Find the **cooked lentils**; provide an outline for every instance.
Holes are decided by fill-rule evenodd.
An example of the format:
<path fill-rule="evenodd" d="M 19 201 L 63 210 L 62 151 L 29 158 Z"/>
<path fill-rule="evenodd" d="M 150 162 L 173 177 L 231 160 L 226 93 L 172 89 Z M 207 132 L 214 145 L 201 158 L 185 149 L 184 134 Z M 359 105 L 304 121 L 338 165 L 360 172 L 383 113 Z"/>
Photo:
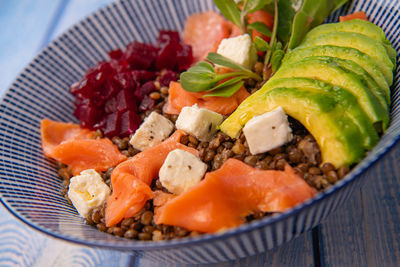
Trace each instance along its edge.
<path fill-rule="evenodd" d="M 289 122 L 293 135 L 292 141 L 280 147 L 262 154 L 251 155 L 245 138 L 242 133 L 238 139 L 233 139 L 219 131 L 210 142 L 200 141 L 192 135 L 185 135 L 179 140 L 182 144 L 198 149 L 201 160 L 206 163 L 208 167 L 207 171 L 213 171 L 219 169 L 228 158 L 234 158 L 240 160 L 253 167 L 265 170 L 283 170 L 286 164 L 290 164 L 296 173 L 300 176 L 311 186 L 320 191 L 334 184 L 345 176 L 350 170 L 346 167 L 336 168 L 330 163 L 321 164 L 321 153 L 315 140 L 300 123 L 289 117 Z M 178 226 L 159 225 L 154 223 L 154 209 L 152 200 L 148 200 L 145 205 L 134 217 L 125 219 L 115 226 L 109 227 L 105 226 L 105 205 L 92 210 L 86 220 L 87 224 L 92 225 L 101 231 L 125 238 L 146 241 L 152 240 L 156 241 L 200 235 L 198 231 L 190 231 Z M 155 110 L 174 123 L 178 116 L 163 113 L 162 109 L 168 98 L 168 88 L 160 85 L 157 77 L 155 84 L 157 91 L 152 92 L 149 96 L 156 101 L 153 109 L 141 114 L 143 119 Z M 132 157 L 140 152 L 132 147 L 129 143 L 130 137 L 121 138 L 117 136 L 112 138 L 112 141 L 125 156 Z M 57 163 L 59 177 L 63 180 L 62 194 L 69 200 L 67 194 L 70 179 L 72 174 L 65 164 Z M 255 212 L 246 217 L 247 222 L 270 216 L 274 213 Z M 244 85 L 251 94 L 263 85 L 250 80 Z M 151 186 L 152 190 L 160 190 L 164 192 L 169 192 L 162 185 L 159 179 L 155 179 Z M 113 167 L 101 174 L 104 181 L 111 188 L 111 175 Z M 103 134 L 99 130 L 95 132 L 95 138 L 102 138 Z M 261 67 L 256 64 L 255 71 L 262 71 Z"/>

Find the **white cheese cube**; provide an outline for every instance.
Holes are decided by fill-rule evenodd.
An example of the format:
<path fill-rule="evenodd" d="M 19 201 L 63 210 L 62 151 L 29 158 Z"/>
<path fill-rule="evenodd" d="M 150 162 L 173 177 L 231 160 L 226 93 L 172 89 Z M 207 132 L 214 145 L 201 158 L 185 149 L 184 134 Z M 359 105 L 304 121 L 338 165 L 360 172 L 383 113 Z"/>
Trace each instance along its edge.
<path fill-rule="evenodd" d="M 107 199 L 110 194 L 110 189 L 104 182 L 100 175 L 93 169 L 89 169 L 81 172 L 80 175 L 75 176 L 70 179 L 70 183 L 68 192 L 68 196 L 74 206 L 82 217 L 87 218 L 91 210 L 102 205 Z"/>
<path fill-rule="evenodd" d="M 271 111 L 255 117 L 248 121 L 243 130 L 245 136 L 249 147 L 250 153 L 254 155 L 256 154 L 263 153 L 283 145 L 288 142 L 292 139 L 292 131 L 289 124 L 287 116 L 281 106 Z"/>
<path fill-rule="evenodd" d="M 248 34 L 244 34 L 239 36 L 223 39 L 220 44 L 217 50 L 217 53 L 225 57 L 230 59 L 236 63 L 251 70 L 257 59 L 257 53 L 250 36 Z"/>
<path fill-rule="evenodd" d="M 216 132 L 218 126 L 222 123 L 223 119 L 222 115 L 204 108 L 199 108 L 195 105 L 191 107 L 184 107 L 178 117 L 176 124 L 177 129 L 181 129 L 185 132 L 194 136 L 201 141 L 209 141 Z"/>
<path fill-rule="evenodd" d="M 169 153 L 159 172 L 159 178 L 162 185 L 172 193 L 176 194 L 180 194 L 184 192 L 189 188 L 197 184 L 201 180 L 205 173 L 207 169 L 207 165 L 198 158 L 192 154 L 183 150 L 179 149 L 175 149 Z"/>
<path fill-rule="evenodd" d="M 152 112 L 144 121 L 131 138 L 130 143 L 133 147 L 141 151 L 143 151 L 156 145 L 160 143 L 164 140 L 170 135 L 174 128 L 174 124 L 169 120 L 156 112 Z"/>

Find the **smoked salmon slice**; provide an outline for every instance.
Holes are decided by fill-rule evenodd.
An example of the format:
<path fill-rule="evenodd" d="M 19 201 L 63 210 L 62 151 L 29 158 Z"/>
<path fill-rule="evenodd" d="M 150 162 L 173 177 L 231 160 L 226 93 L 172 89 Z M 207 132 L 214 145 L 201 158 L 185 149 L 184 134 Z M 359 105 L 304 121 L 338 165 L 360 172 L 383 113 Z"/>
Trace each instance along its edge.
<path fill-rule="evenodd" d="M 86 139 L 94 137 L 94 133 L 87 129 L 82 129 L 78 124 L 57 122 L 47 119 L 42 119 L 40 127 L 41 133 L 42 147 L 43 151 L 46 156 L 51 157 L 52 154 L 55 148 L 63 142 L 76 139 Z"/>
<path fill-rule="evenodd" d="M 82 129 L 78 124 L 57 122 L 46 119 L 41 121 L 41 130 L 42 148 L 45 155 L 67 165 L 72 171 L 75 176 L 82 171 L 88 169 L 94 169 L 97 171 L 105 171 L 111 167 L 112 167 L 127 159 L 109 139 L 94 139 L 94 133 L 86 129 Z"/>
<path fill-rule="evenodd" d="M 158 176 L 159 171 L 167 156 L 172 150 L 181 149 L 190 152 L 197 156 L 198 150 L 186 146 L 178 142 L 184 134 L 181 130 L 177 130 L 173 135 L 163 142 L 136 155 L 130 159 L 118 165 L 112 172 L 111 179 L 113 191 L 107 202 L 105 216 L 107 227 L 118 224 L 124 218 L 133 217 L 145 204 L 147 200 L 153 197 L 153 193 L 150 187 L 152 180 Z"/>
<path fill-rule="evenodd" d="M 193 63 L 205 59 L 205 58 L 209 52 L 216 52 L 219 45 L 222 39 L 229 37 L 231 32 L 231 25 L 224 17 L 213 11 L 209 11 L 201 13 L 195 14 L 188 17 L 185 24 L 183 35 L 183 41 L 184 43 L 192 46 L 193 56 Z"/>
<path fill-rule="evenodd" d="M 165 113 L 178 115 L 183 107 L 187 106 L 191 106 L 197 103 L 200 108 L 205 108 L 223 115 L 228 115 L 232 113 L 239 105 L 243 101 L 250 95 L 244 87 L 240 88 L 235 94 L 230 97 L 209 97 L 205 98 L 201 97 L 207 92 L 201 93 L 189 92 L 183 89 L 179 82 L 171 82 L 169 89 L 169 94 L 167 102 L 163 109 Z"/>
<path fill-rule="evenodd" d="M 307 184 L 301 177 L 297 176 L 289 165 L 286 166 L 284 171 L 268 170 L 262 170 L 256 169 L 236 159 L 228 159 L 221 168 L 213 172 L 207 173 L 204 180 L 184 193 L 167 202 L 164 206 L 157 208 L 154 221 L 158 224 L 164 224 L 184 227 L 189 230 L 211 233 L 221 230 L 238 226 L 245 222 L 245 217 L 255 211 L 272 212 L 282 212 L 312 197 L 317 192 Z"/>

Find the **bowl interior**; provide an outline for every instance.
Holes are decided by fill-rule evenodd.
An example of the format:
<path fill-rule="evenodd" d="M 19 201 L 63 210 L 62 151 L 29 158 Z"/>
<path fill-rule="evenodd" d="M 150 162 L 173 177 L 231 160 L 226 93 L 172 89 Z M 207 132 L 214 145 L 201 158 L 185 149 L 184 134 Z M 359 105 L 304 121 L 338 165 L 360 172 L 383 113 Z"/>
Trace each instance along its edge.
<path fill-rule="evenodd" d="M 133 0 L 131 1 L 119 1 L 99 11 L 77 24 L 53 42 L 34 59 L 23 71 L 7 91 L 0 104 L 0 194 L 2 203 L 17 217 L 31 226 L 53 236 L 82 244 L 124 249 L 144 249 L 177 246 L 193 242 L 202 242 L 226 237 L 253 227 L 267 227 L 270 223 L 279 220 L 281 216 L 289 216 L 293 213 L 306 212 L 304 208 L 324 199 L 327 195 L 335 193 L 355 179 L 362 179 L 358 176 L 392 146 L 400 135 L 399 100 L 399 69 L 396 70 L 392 93 L 391 125 L 379 143 L 357 167 L 343 180 L 314 199 L 282 215 L 239 227 L 223 234 L 207 235 L 191 239 L 156 242 L 137 242 L 119 238 L 102 232 L 84 223 L 75 210 L 60 193 L 61 182 L 57 175 L 54 163 L 43 156 L 41 147 L 39 127 L 40 120 L 44 118 L 60 121 L 77 121 L 73 114 L 73 97 L 69 92 L 69 86 L 80 79 L 86 70 L 98 61 L 107 59 L 107 51 L 120 48 L 133 41 L 154 42 L 160 29 L 171 29 L 182 31 L 185 19 L 190 14 L 207 10 L 216 10 L 211 0 L 169 0 L 163 1 Z M 364 10 L 372 21 L 384 29 L 387 36 L 397 51 L 400 47 L 399 33 L 400 25 L 400 4 L 396 1 L 367 1 L 355 1 L 330 17 L 329 21 L 337 21 L 340 13 L 346 14 L 358 10 Z"/>

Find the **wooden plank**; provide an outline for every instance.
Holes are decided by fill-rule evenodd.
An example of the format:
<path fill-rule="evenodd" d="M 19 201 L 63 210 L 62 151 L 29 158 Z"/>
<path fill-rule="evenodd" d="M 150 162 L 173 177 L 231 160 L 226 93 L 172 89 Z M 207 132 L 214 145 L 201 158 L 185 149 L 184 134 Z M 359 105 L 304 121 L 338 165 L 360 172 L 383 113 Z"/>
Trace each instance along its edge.
<path fill-rule="evenodd" d="M 0 1 L 0 25 L 3 25 L 0 29 L 0 71 L 1 75 L 0 84 L 0 96 L 22 69 L 33 57 L 36 54 L 42 40 L 46 33 L 49 24 L 52 20 L 57 9 L 62 0 L 42 0 L 40 1 L 30 0 L 24 1 Z"/>
<path fill-rule="evenodd" d="M 310 231 L 283 245 L 277 248 L 262 254 L 261 254 L 247 258 L 240 259 L 235 261 L 216 264 L 200 265 L 206 267 L 220 267 L 243 266 L 256 267 L 260 266 L 279 267 L 290 267 L 295 266 L 299 267 L 308 266 L 314 266 L 312 235 Z M 135 262 L 134 266 L 147 267 L 167 267 L 180 266 L 173 264 L 155 263 L 148 260 L 139 258 Z M 200 266 L 198 265 L 186 265 L 189 266 Z"/>
<path fill-rule="evenodd" d="M 400 157 L 400 143 L 398 143 L 395 148 L 390 151 L 365 178 L 366 182 L 362 189 L 358 190 L 348 202 L 336 212 L 330 216 L 321 228 L 321 259 L 325 266 L 398 266 L 400 262 L 400 171 L 399 165 L 394 165 Z"/>

